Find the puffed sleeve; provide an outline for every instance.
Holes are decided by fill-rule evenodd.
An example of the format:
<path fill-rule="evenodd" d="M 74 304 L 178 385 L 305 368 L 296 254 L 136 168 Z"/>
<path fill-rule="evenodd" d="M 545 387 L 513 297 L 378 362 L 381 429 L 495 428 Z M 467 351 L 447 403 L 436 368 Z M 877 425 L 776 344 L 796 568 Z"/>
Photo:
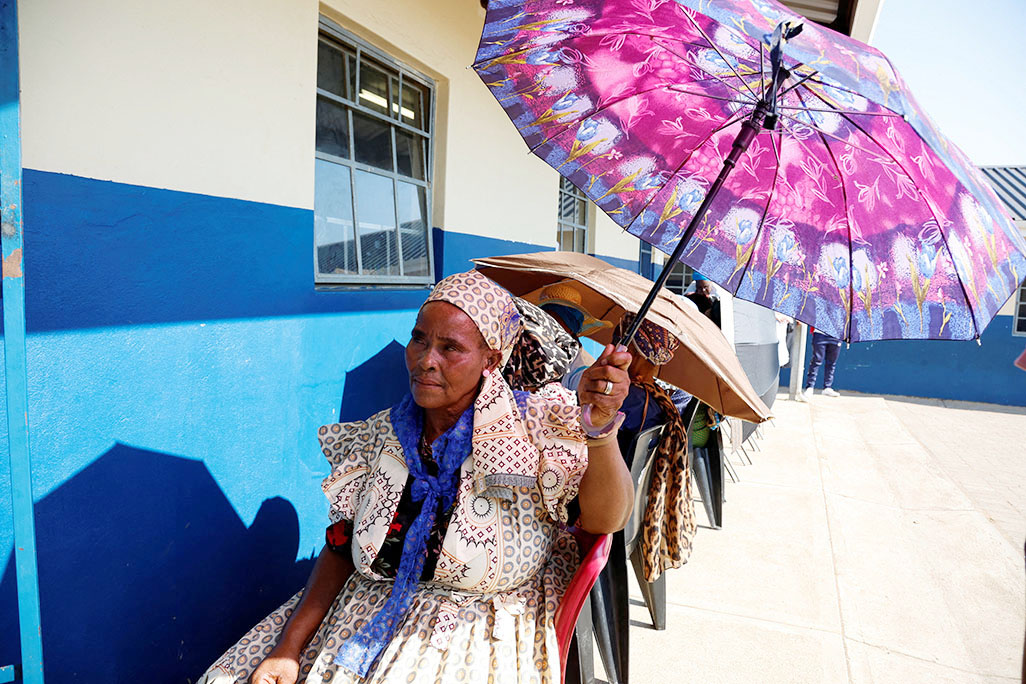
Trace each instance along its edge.
<path fill-rule="evenodd" d="M 567 505 L 576 497 L 582 477 L 587 469 L 588 459 L 586 436 L 579 423 L 580 409 L 576 405 L 560 402 L 548 401 L 532 395 L 527 401 L 526 426 L 532 441 L 540 452 L 538 480 L 544 506 L 551 517 L 558 522 L 567 524 Z"/>
<path fill-rule="evenodd" d="M 382 419 L 387 420 L 387 411 L 376 415 L 365 421 L 329 424 L 319 428 L 318 437 L 322 451 L 331 466 L 331 473 L 322 481 L 322 488 L 329 502 L 330 508 L 329 514 L 332 524 L 343 521 L 352 522 L 356 516 L 366 486 L 366 482 L 380 447 L 378 436 L 381 432 L 375 428 Z"/>

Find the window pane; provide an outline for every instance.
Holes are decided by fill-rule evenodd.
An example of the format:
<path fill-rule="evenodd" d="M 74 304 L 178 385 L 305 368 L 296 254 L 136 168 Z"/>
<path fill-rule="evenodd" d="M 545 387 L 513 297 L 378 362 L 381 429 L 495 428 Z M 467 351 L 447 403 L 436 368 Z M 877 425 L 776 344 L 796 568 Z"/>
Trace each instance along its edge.
<path fill-rule="evenodd" d="M 348 116 L 345 108 L 325 98 L 318 98 L 317 103 L 316 145 L 318 151 L 349 159 L 349 141 Z"/>
<path fill-rule="evenodd" d="M 404 266 L 404 274 L 408 276 L 430 275 L 427 244 L 428 234 L 426 215 L 426 189 L 409 183 L 399 182 L 398 207 Z"/>
<path fill-rule="evenodd" d="M 353 118 L 355 154 L 356 161 L 392 172 L 391 126 L 387 123 L 353 111 Z"/>
<path fill-rule="evenodd" d="M 418 128 L 425 129 L 423 108 L 426 97 L 419 84 L 412 86 L 408 80 L 403 83 L 401 108 L 400 112 L 402 121 L 407 124 Z"/>
<path fill-rule="evenodd" d="M 399 116 L 400 110 L 399 97 L 400 99 L 399 86 L 399 79 L 395 76 L 390 76 L 389 82 L 390 86 L 390 99 L 391 105 L 389 113 L 391 117 L 396 118 Z"/>
<path fill-rule="evenodd" d="M 585 231 L 581 229 L 576 229 L 574 232 L 575 238 L 574 251 L 581 253 L 584 253 L 586 250 L 585 239 Z"/>
<path fill-rule="evenodd" d="M 566 221 L 572 222 L 574 221 L 575 201 L 572 195 L 564 192 L 560 192 L 559 205 L 559 219 Z"/>
<path fill-rule="evenodd" d="M 346 166 L 317 158 L 315 165 L 315 240 L 318 272 L 325 274 L 357 273 L 357 266 L 354 237 L 350 170 Z"/>
<path fill-rule="evenodd" d="M 559 249 L 562 251 L 573 251 L 574 249 L 573 231 L 572 227 L 561 226 L 559 233 Z"/>
<path fill-rule="evenodd" d="M 398 173 L 424 181 L 424 166 L 422 137 L 397 129 L 396 133 L 397 159 Z"/>
<path fill-rule="evenodd" d="M 586 204 L 584 200 L 578 199 L 576 202 L 575 222 L 583 226 L 586 222 Z"/>
<path fill-rule="evenodd" d="M 361 62 L 359 103 L 364 106 L 388 116 L 388 77 L 386 73 L 370 64 L 365 60 Z"/>
<path fill-rule="evenodd" d="M 346 95 L 344 85 L 345 76 L 343 62 L 344 55 L 340 50 L 321 40 L 318 47 L 318 60 L 317 87 L 343 97 Z"/>
<path fill-rule="evenodd" d="M 392 179 L 364 171 L 356 170 L 356 189 L 361 256 L 362 260 L 362 273 L 366 275 L 397 275 L 399 256 L 396 243 L 395 204 Z"/>

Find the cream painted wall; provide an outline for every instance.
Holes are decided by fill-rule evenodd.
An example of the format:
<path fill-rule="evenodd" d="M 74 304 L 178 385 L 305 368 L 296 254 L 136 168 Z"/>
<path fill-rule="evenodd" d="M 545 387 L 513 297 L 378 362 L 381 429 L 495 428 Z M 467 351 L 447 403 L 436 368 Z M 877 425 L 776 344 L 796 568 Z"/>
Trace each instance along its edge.
<path fill-rule="evenodd" d="M 21 67 L 24 165 L 29 168 L 128 183 L 308 208 L 313 206 L 313 154 L 315 103 L 317 3 L 276 0 L 180 0 L 173 2 L 137 2 L 129 0 L 89 0 L 85 2 L 32 1 L 20 3 Z"/>
<path fill-rule="evenodd" d="M 637 261 L 640 255 L 640 242 L 638 238 L 626 232 L 603 212 L 595 207 L 593 226 L 594 241 L 589 251 L 596 254 L 615 257 Z"/>
<path fill-rule="evenodd" d="M 555 246 L 558 175 L 528 150 L 504 112 L 468 65 L 473 61 L 485 11 L 473 0 L 334 0 L 324 3 L 277 0 L 180 0 L 174 3 L 139 3 L 126 0 L 92 0 L 78 4 L 44 0 L 22 4 L 21 35 L 25 167 L 134 184 L 308 208 L 313 208 L 315 102 L 318 17 L 322 14 L 404 63 L 434 78 L 437 85 L 433 224 L 449 230 Z"/>
<path fill-rule="evenodd" d="M 474 59 L 485 12 L 475 0 L 375 0 L 332 0 L 321 5 L 322 14 L 348 30 L 437 81 L 439 88 L 436 115 L 434 225 L 449 230 L 555 247 L 558 174 L 527 151 L 525 143 L 474 71 L 467 68 Z"/>

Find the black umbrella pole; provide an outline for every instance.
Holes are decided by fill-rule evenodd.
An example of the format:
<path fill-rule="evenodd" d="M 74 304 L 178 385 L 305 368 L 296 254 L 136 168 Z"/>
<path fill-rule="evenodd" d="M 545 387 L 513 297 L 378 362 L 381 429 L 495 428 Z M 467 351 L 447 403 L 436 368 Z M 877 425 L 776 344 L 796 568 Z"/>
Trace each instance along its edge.
<path fill-rule="evenodd" d="M 674 265 L 680 258 L 725 181 L 728 175 L 732 171 L 740 157 L 761 129 L 767 112 L 767 107 L 764 102 L 760 102 L 751 118 L 743 122 L 741 130 L 733 142 L 731 151 L 724 161 L 720 172 L 708 192 L 703 202 L 688 225 L 631 324 L 616 344 L 629 345 L 670 274 Z"/>

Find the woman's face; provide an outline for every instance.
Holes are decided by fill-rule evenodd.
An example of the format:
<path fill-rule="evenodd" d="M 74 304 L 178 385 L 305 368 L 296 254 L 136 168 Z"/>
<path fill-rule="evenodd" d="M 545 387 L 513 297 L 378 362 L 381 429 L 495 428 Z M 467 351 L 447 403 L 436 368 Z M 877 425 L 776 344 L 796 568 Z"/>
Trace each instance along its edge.
<path fill-rule="evenodd" d="M 460 308 L 445 302 L 429 302 L 421 309 L 406 349 L 406 363 L 409 374 L 411 392 L 416 403 L 426 409 L 457 407 L 461 409 L 470 405 L 476 395 L 485 369 L 496 370 L 500 354 L 489 349 L 473 321 Z"/>

